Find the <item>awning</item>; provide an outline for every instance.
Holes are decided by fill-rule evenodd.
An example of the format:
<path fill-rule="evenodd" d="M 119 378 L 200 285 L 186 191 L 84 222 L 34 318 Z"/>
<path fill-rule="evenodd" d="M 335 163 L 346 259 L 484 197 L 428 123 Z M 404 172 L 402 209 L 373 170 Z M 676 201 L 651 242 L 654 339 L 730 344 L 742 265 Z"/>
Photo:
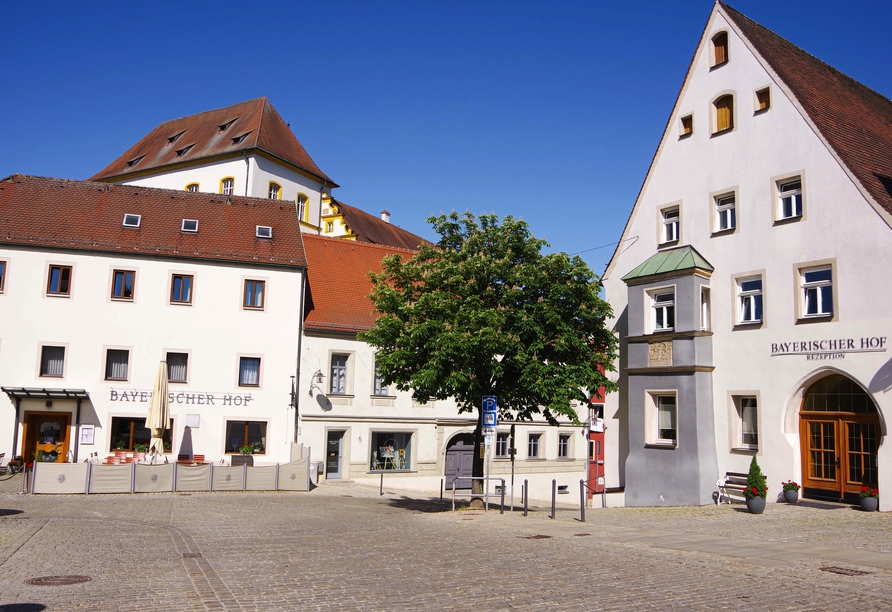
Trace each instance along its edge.
<path fill-rule="evenodd" d="M 0 387 L 0 389 L 12 399 L 24 399 L 28 398 L 37 399 L 63 399 L 82 400 L 89 399 L 89 393 L 83 389 L 57 389 L 37 388 L 15 387 Z"/>

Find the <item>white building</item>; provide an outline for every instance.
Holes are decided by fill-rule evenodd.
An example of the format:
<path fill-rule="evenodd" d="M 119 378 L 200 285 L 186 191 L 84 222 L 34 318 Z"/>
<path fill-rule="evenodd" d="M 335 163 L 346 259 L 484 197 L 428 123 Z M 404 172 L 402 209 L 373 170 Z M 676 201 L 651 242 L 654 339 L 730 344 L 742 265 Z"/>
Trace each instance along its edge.
<path fill-rule="evenodd" d="M 719 1 L 712 11 L 650 168 L 603 281 L 621 339 L 620 392 L 607 396 L 608 449 L 616 453 L 607 486 L 624 486 L 626 505 L 711 504 L 717 481 L 726 471 L 746 472 L 752 456 L 757 456 L 770 488 L 770 502 L 786 479 L 801 482 L 806 496 L 851 500 L 865 483 L 892 491 L 892 450 L 886 441 L 887 417 L 892 415 L 892 363 L 887 346 L 892 326 L 883 281 L 892 262 L 889 249 L 892 208 L 892 103 Z M 884 496 L 880 508 L 892 511 L 892 497 Z"/>
<path fill-rule="evenodd" d="M 4 396 L 0 403 L 0 451 L 32 460 L 81 462 L 95 452 L 102 460 L 115 450 L 134 451 L 150 437 L 143 425 L 160 360 L 166 360 L 169 373 L 172 428 L 168 435 L 170 461 L 181 455 L 203 455 L 206 461 L 227 462 L 242 444 L 253 443 L 256 464 L 290 461 L 296 426 L 289 390 L 296 373 L 305 264 L 300 227 L 292 206 L 269 200 L 13 175 L 0 183 L 0 372 Z"/>

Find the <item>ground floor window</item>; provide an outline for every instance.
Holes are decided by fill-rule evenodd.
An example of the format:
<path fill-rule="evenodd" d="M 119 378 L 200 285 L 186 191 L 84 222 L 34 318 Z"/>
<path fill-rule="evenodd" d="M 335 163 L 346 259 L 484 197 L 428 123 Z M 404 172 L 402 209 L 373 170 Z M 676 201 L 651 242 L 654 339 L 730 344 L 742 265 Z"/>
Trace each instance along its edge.
<path fill-rule="evenodd" d="M 370 470 L 409 469 L 411 464 L 411 440 L 412 434 L 408 432 L 372 432 L 372 442 Z"/>
<path fill-rule="evenodd" d="M 496 434 L 495 455 L 496 457 L 501 458 L 509 457 L 509 438 L 510 434 L 507 432 L 500 432 Z"/>
<path fill-rule="evenodd" d="M 145 417 L 112 417 L 111 424 L 111 450 L 121 450 L 141 452 L 146 452 L 151 439 L 151 430 L 145 427 Z M 173 424 L 173 419 L 162 437 L 165 452 L 170 452 Z"/>
<path fill-rule="evenodd" d="M 241 453 L 241 447 L 249 445 L 253 446 L 253 454 L 265 454 L 266 439 L 267 431 L 267 423 L 254 421 L 226 421 L 226 452 L 230 454 L 237 454 Z"/>

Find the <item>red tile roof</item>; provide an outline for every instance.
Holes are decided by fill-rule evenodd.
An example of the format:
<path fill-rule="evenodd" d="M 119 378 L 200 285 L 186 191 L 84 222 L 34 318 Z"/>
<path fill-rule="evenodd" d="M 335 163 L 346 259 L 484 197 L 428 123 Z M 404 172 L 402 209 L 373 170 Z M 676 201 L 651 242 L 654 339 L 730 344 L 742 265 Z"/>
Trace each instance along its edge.
<path fill-rule="evenodd" d="M 130 175 L 140 175 L 149 170 L 159 170 L 166 167 L 208 158 L 240 156 L 243 151 L 261 150 L 305 171 L 331 186 L 338 186 L 321 171 L 268 100 L 264 97 L 223 108 L 204 112 L 164 122 L 158 126 L 107 167 L 89 179 L 106 181 L 126 179 Z M 178 155 L 179 151 L 191 146 L 186 153 Z M 239 142 L 233 141 L 244 135 L 244 139 Z M 179 135 L 173 143 L 169 141 Z M 219 129 L 228 124 L 224 130 Z"/>
<path fill-rule="evenodd" d="M 422 243 L 433 244 L 423 238 L 357 208 L 333 199 L 332 203 L 343 216 L 345 224 L 357 238 L 357 241 L 412 250 L 417 249 Z"/>
<path fill-rule="evenodd" d="M 892 101 L 818 59 L 724 3 L 719 1 L 720 6 L 743 35 L 788 87 L 830 146 L 877 203 L 892 214 Z"/>
<path fill-rule="evenodd" d="M 413 251 L 305 234 L 304 243 L 309 264 L 308 275 L 309 289 L 308 310 L 304 322 L 306 330 L 318 330 L 355 332 L 370 329 L 378 317 L 373 313 L 374 306 L 368 297 L 372 290 L 372 284 L 367 275 L 370 271 L 381 272 L 381 259 L 392 254 L 402 254 L 406 259 L 414 255 Z"/>
<path fill-rule="evenodd" d="M 0 245 L 106 252 L 131 256 L 169 257 L 199 260 L 235 262 L 267 266 L 305 267 L 306 262 L 299 222 L 293 203 L 257 198 L 250 198 L 18 175 L 0 180 Z M 124 228 L 122 224 L 125 214 L 141 215 L 139 229 Z M 198 233 L 181 232 L 183 218 L 199 220 Z M 272 226 L 272 239 L 256 238 L 256 225 Z"/>

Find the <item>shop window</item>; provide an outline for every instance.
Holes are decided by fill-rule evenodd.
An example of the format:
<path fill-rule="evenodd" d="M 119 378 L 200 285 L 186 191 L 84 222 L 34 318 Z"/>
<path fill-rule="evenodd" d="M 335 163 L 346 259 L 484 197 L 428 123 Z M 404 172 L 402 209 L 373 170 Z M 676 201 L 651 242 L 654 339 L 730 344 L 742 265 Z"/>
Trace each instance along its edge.
<path fill-rule="evenodd" d="M 132 301 L 134 297 L 134 286 L 135 272 L 131 270 L 114 270 L 113 275 L 113 282 L 111 298 L 117 300 L 128 301 Z"/>
<path fill-rule="evenodd" d="M 148 446 L 151 440 L 151 430 L 145 427 L 145 417 L 111 417 L 110 451 L 118 450 L 135 451 L 136 444 Z M 164 452 L 170 452 L 173 426 L 173 420 L 172 418 L 162 437 Z"/>
<path fill-rule="evenodd" d="M 371 436 L 372 449 L 371 449 L 370 470 L 404 470 L 411 469 L 412 436 L 411 432 L 372 431 Z"/>
<path fill-rule="evenodd" d="M 227 454 L 240 454 L 242 446 L 251 445 L 253 448 L 253 454 L 265 454 L 267 431 L 267 423 L 262 421 L 226 421 L 226 450 Z"/>
<path fill-rule="evenodd" d="M 265 281 L 257 280 L 246 280 L 244 284 L 244 295 L 243 304 L 244 308 L 249 309 L 262 310 L 264 297 Z"/>
<path fill-rule="evenodd" d="M 120 381 L 128 381 L 129 350 L 117 349 L 107 349 L 106 355 L 105 380 Z"/>
<path fill-rule="evenodd" d="M 65 347 L 61 346 L 41 346 L 40 377 L 63 377 L 64 369 Z"/>
<path fill-rule="evenodd" d="M 193 276 L 189 275 L 176 274 L 172 275 L 170 302 L 177 304 L 191 304 L 192 300 L 192 296 Z"/>
<path fill-rule="evenodd" d="M 54 296 L 66 296 L 70 295 L 72 270 L 72 266 L 50 265 L 49 270 L 47 288 L 47 294 Z"/>
<path fill-rule="evenodd" d="M 173 352 L 166 353 L 166 360 L 168 371 L 168 376 L 169 382 L 176 383 L 184 383 L 188 382 L 188 359 L 189 355 L 187 353 Z"/>

